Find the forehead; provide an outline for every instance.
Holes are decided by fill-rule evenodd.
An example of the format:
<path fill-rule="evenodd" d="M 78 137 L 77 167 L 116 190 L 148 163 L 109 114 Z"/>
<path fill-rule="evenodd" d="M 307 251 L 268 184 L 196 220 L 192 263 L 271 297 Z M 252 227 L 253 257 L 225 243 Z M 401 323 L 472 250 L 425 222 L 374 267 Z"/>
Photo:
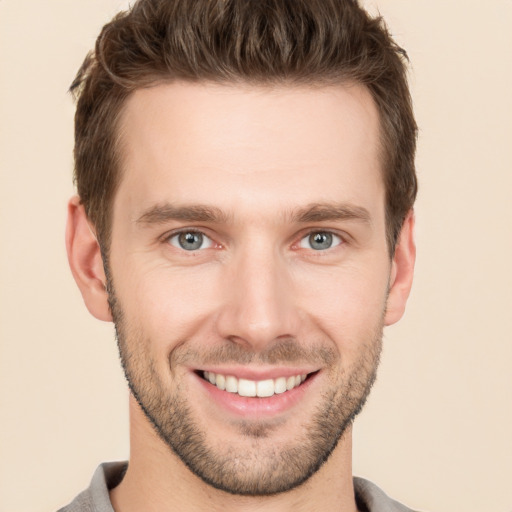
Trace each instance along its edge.
<path fill-rule="evenodd" d="M 174 82 L 135 91 L 127 101 L 120 124 L 122 147 L 122 178 L 115 204 L 119 202 L 132 211 L 146 209 L 160 202 L 175 202 L 208 204 L 221 202 L 224 209 L 254 206 L 261 210 L 268 200 L 274 208 L 277 200 L 283 208 L 293 208 L 302 204 L 323 201 L 345 201 L 360 202 L 365 194 L 383 196 L 383 187 L 380 168 L 379 119 L 377 110 L 369 92 L 360 85 L 317 87 L 262 87 L 239 85 L 198 84 Z"/>

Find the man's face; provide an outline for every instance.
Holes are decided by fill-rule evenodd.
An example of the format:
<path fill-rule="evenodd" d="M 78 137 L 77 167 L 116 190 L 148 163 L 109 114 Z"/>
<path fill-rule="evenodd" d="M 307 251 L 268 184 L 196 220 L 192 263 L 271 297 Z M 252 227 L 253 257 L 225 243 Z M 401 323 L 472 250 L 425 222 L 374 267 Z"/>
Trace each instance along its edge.
<path fill-rule="evenodd" d="M 360 86 L 305 89 L 283 87 L 274 89 L 174 83 L 136 91 L 128 101 L 121 125 L 123 155 L 122 180 L 114 201 L 110 272 L 111 302 L 125 371 L 136 399 L 160 435 L 190 469 L 208 483 L 231 493 L 261 495 L 289 490 L 311 476 L 327 458 L 365 400 L 374 378 L 380 352 L 391 266 L 386 244 L 384 190 L 379 161 L 379 128 L 377 111 L 368 92 Z"/>

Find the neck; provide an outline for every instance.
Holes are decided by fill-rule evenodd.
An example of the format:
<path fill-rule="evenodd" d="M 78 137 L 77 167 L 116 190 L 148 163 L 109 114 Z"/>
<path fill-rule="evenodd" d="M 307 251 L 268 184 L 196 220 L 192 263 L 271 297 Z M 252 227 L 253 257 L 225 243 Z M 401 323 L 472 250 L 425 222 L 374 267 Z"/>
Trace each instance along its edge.
<path fill-rule="evenodd" d="M 133 512 L 143 510 L 147 512 L 196 512 L 207 510 L 214 512 L 250 512 L 262 510 L 269 512 L 310 512 L 311 510 L 356 512 L 352 477 L 351 454 L 351 428 L 348 429 L 327 461 L 308 481 L 292 490 L 287 492 L 265 497 L 250 497 L 233 495 L 216 489 L 205 483 L 188 469 L 185 465 L 157 435 L 134 399 L 130 396 L 130 459 L 128 469 L 122 482 L 109 493 L 115 512 Z"/>

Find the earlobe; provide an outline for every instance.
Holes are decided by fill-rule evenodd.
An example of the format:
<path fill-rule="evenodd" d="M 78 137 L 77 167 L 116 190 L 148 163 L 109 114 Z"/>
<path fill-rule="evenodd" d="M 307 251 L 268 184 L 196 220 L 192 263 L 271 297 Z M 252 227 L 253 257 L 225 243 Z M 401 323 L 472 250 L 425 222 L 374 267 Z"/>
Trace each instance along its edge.
<path fill-rule="evenodd" d="M 74 196 L 68 203 L 68 214 L 66 232 L 66 245 L 69 264 L 74 278 L 80 290 L 85 303 L 90 313 L 97 318 L 104 321 L 112 321 L 108 300 L 108 296 L 106 288 L 106 280 L 100 248 L 97 240 L 90 226 L 83 206 L 78 196 Z"/>
<path fill-rule="evenodd" d="M 387 306 L 385 318 L 385 325 L 391 325 L 397 322 L 404 314 L 406 304 L 411 288 L 413 279 L 416 250 L 414 239 L 414 212 L 410 210 L 403 224 L 393 258 L 390 276 L 389 293 L 387 301 Z"/>

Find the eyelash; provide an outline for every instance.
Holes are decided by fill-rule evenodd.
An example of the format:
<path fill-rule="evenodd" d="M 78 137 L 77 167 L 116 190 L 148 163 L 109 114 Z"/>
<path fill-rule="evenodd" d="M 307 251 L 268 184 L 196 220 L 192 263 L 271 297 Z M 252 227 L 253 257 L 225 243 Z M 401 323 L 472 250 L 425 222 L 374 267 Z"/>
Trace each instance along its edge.
<path fill-rule="evenodd" d="M 327 251 L 336 247 L 344 243 L 344 239 L 339 235 L 333 232 L 326 230 L 316 230 L 312 231 L 309 231 L 306 235 L 301 238 L 298 243 L 299 247 L 303 248 L 310 249 L 318 253 Z M 313 247 L 311 247 L 312 242 L 311 238 L 319 235 L 327 236 L 330 241 L 332 245 L 324 249 L 316 249 Z M 306 247 L 302 244 L 305 241 L 309 242 L 310 247 Z"/>
<path fill-rule="evenodd" d="M 163 242 L 167 243 L 179 250 L 192 253 L 213 247 L 218 248 L 222 247 L 221 244 L 217 244 L 214 240 L 203 231 L 199 229 L 188 228 L 190 229 L 181 229 L 165 235 L 163 238 Z M 303 248 L 319 255 L 346 243 L 347 242 L 346 237 L 336 232 L 326 229 L 327 230 L 317 229 L 311 229 L 300 236 L 299 241 L 292 243 L 292 248 Z M 200 235 L 203 239 L 203 243 L 205 240 L 209 241 L 208 247 L 188 250 L 180 246 L 179 243 L 174 244 L 170 241 L 174 239 L 177 240 L 180 235 L 187 235 L 185 234 Z M 312 236 L 318 234 L 331 236 L 335 244 L 323 250 L 310 247 L 303 247 L 302 242 Z"/>
<path fill-rule="evenodd" d="M 203 250 L 207 248 L 211 248 L 215 243 L 212 238 L 207 235 L 202 231 L 198 229 L 183 229 L 164 236 L 164 241 L 175 247 L 184 251 L 191 252 L 196 252 L 199 250 Z M 202 242 L 208 241 L 208 247 L 198 248 L 200 249 L 188 250 L 180 246 L 178 241 L 176 245 L 172 243 L 173 238 L 174 239 L 178 240 L 181 235 L 198 235 L 203 238 Z"/>

